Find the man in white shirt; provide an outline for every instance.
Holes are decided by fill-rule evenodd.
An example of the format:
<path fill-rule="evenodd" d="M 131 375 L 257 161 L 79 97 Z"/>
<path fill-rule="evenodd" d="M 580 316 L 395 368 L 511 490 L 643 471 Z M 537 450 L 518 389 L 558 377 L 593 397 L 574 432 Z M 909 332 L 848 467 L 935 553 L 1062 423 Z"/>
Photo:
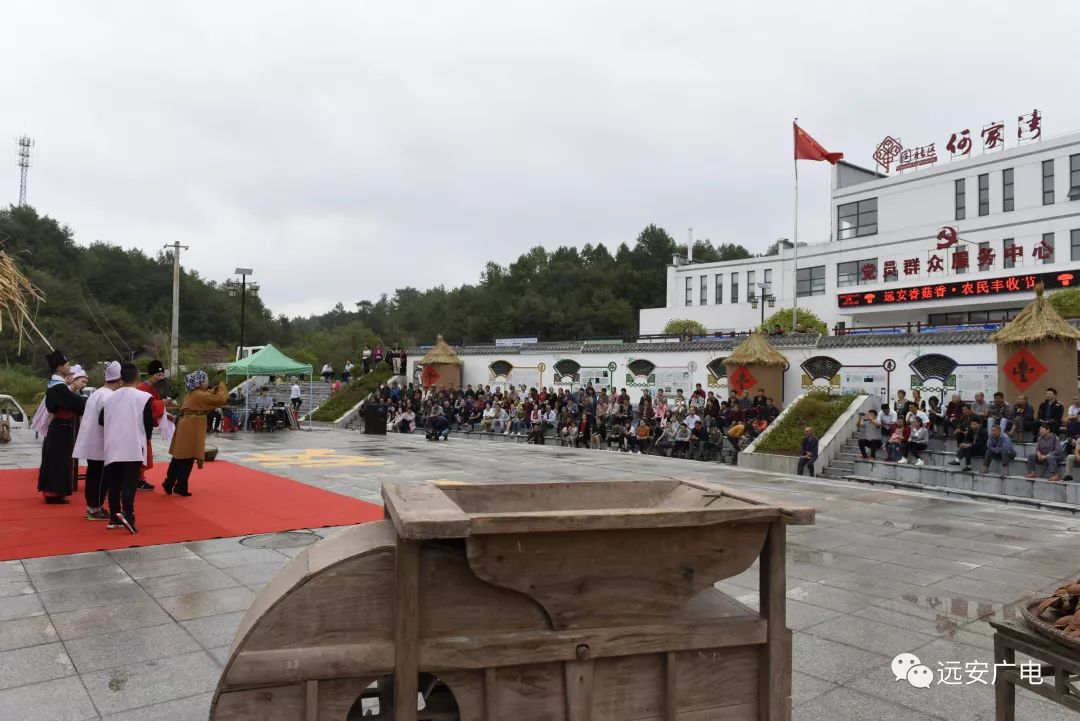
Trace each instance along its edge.
<path fill-rule="evenodd" d="M 134 506 L 136 491 L 142 466 L 147 456 L 147 445 L 154 426 L 151 394 L 136 388 L 140 378 L 140 371 L 132 362 L 121 365 L 121 378 L 123 385 L 105 398 L 97 421 L 103 428 L 104 463 L 103 482 L 107 493 L 109 508 L 108 529 L 126 528 L 132 534 L 136 533 Z"/>
<path fill-rule="evenodd" d="M 695 429 L 699 421 L 699 417 L 694 406 L 691 406 L 688 414 L 685 419 L 685 422 L 689 431 L 693 432 Z"/>
<path fill-rule="evenodd" d="M 73 452 L 73 457 L 87 461 L 87 469 L 84 493 L 87 506 L 85 520 L 109 520 L 109 514 L 103 509 L 105 497 L 102 481 L 105 463 L 104 438 L 104 429 L 97 421 L 106 398 L 121 386 L 121 364 L 114 360 L 106 366 L 104 373 L 105 384 L 93 392 L 87 402 L 84 413 L 85 420 L 80 426 Z"/>
<path fill-rule="evenodd" d="M 482 419 L 482 424 L 485 432 L 491 432 L 496 414 L 494 405 L 488 405 L 483 412 Z"/>
<path fill-rule="evenodd" d="M 294 383 L 291 388 L 290 395 L 290 401 L 294 410 L 299 410 L 302 402 L 301 393 L 301 389 L 298 384 Z"/>

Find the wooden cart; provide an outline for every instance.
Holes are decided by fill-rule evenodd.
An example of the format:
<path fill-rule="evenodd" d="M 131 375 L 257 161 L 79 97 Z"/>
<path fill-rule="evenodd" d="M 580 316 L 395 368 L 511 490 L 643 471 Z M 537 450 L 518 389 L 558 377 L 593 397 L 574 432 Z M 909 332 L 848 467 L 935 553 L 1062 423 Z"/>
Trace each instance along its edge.
<path fill-rule="evenodd" d="M 509 721 L 782 721 L 790 718 L 790 634 L 785 626 L 785 524 L 813 524 L 813 509 L 777 506 L 706 482 L 660 481 L 478 484 L 447 481 L 383 486 L 388 520 L 357 526 L 313 545 L 287 566 L 260 593 L 241 624 L 213 702 L 211 718 L 217 720 L 347 721 L 354 719 Z M 760 614 L 715 589 L 714 583 L 747 570 L 760 555 Z"/>

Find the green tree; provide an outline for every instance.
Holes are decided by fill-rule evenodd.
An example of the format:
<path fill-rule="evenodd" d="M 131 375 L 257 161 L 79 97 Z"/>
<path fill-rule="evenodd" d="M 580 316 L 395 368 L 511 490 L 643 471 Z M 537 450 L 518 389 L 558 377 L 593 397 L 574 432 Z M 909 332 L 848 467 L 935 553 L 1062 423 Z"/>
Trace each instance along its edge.
<path fill-rule="evenodd" d="M 702 336 L 707 334 L 707 330 L 703 324 L 695 320 L 683 319 L 674 319 L 667 322 L 664 327 L 663 333 L 668 334 L 676 334 L 683 338 L 691 338 L 695 336 Z"/>
<path fill-rule="evenodd" d="M 1047 296 L 1050 306 L 1063 318 L 1080 318 L 1080 289 L 1064 289 L 1053 292 Z"/>
<path fill-rule="evenodd" d="M 793 311 L 790 307 L 778 310 L 767 318 L 761 326 L 763 331 L 771 331 L 778 323 L 785 332 L 793 332 L 792 319 Z M 827 335 L 828 329 L 825 323 L 813 312 L 799 307 L 797 314 L 798 324 L 808 332 L 815 331 L 823 335 Z"/>

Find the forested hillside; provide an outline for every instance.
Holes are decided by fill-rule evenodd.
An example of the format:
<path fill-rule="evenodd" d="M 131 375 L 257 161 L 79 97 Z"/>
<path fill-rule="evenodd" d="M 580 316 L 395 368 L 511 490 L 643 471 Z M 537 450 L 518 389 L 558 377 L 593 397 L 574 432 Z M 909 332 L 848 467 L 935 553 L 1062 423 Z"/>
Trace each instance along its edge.
<path fill-rule="evenodd" d="M 636 333 L 638 308 L 664 305 L 665 268 L 679 247 L 663 229 L 650 225 L 631 243 L 623 243 L 612 253 L 603 244 L 530 250 L 506 267 L 488 262 L 477 283 L 423 290 L 406 287 L 375 300 L 345 299 L 327 313 L 306 318 L 275 317 L 257 298 L 248 300 L 245 336 L 249 344 L 274 343 L 297 358 L 316 364 L 330 361 L 338 368 L 364 344 L 380 343 L 430 344 L 440 332 L 452 343 L 485 343 L 498 336 L 535 336 L 548 340 L 590 337 L 627 337 Z M 47 337 L 80 361 L 90 362 L 142 352 L 159 356 L 167 355 L 171 310 L 171 258 L 162 252 L 155 257 L 104 243 L 77 245 L 69 228 L 29 207 L 0 210 L 0 244 L 47 297 L 36 322 Z M 185 270 L 182 275 L 181 362 L 191 364 L 228 360 L 239 339 L 239 300 L 216 282 Z M 6 328 L 0 335 L 0 363 L 39 369 L 44 344 L 25 345 L 20 355 L 14 335 Z M 741 246 L 697 241 L 694 257 L 701 260 L 735 259 L 751 255 Z"/>

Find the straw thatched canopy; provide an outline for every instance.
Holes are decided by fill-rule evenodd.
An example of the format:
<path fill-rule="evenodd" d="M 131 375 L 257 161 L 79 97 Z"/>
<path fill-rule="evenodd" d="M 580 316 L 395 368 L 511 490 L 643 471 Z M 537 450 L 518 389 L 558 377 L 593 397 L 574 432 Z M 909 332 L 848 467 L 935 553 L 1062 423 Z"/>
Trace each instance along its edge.
<path fill-rule="evenodd" d="M 5 314 L 18 340 L 18 350 L 21 354 L 23 338 L 31 342 L 35 339 L 30 335 L 29 329 L 33 330 L 51 350 L 52 346 L 35 324 L 32 317 L 33 312 L 31 306 L 35 307 L 44 300 L 44 294 L 19 270 L 14 261 L 7 253 L 0 249 L 0 331 L 4 330 L 4 318 Z"/>
<path fill-rule="evenodd" d="M 435 346 L 421 359 L 420 364 L 425 366 L 436 364 L 449 364 L 463 366 L 464 364 L 457 354 L 445 341 L 440 334 L 437 338 Z"/>
<path fill-rule="evenodd" d="M 991 341 L 1000 344 L 1028 344 L 1047 340 L 1073 341 L 1080 340 L 1080 331 L 1062 319 L 1043 295 L 1044 288 L 1041 283 L 1036 286 L 1036 298 L 1030 303 L 1011 321 L 990 337 Z"/>
<path fill-rule="evenodd" d="M 787 359 L 770 344 L 761 333 L 751 333 L 743 342 L 738 345 L 732 353 L 725 358 L 724 365 L 729 368 L 739 365 L 744 365 L 768 367 L 786 367 L 788 363 Z"/>

